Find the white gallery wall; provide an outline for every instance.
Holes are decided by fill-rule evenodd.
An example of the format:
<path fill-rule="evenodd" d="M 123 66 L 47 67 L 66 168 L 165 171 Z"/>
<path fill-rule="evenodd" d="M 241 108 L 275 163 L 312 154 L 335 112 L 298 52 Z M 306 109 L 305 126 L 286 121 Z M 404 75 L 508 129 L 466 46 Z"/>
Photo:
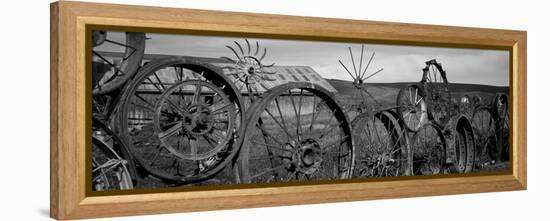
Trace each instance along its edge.
<path fill-rule="evenodd" d="M 112 220 L 317 220 L 471 220 L 489 220 L 548 219 L 548 203 L 547 198 L 550 194 L 550 145 L 549 141 L 550 111 L 550 53 L 549 8 L 545 1 L 443 1 L 439 0 L 425 1 L 353 1 L 349 0 L 325 1 L 286 0 L 282 1 L 226 0 L 222 1 L 206 0 L 171 1 L 163 0 L 104 0 L 99 2 L 250 12 L 324 17 L 477 27 L 528 30 L 528 106 L 529 130 L 528 149 L 528 191 L 475 194 L 326 204 L 250 209 L 118 218 Z M 49 0 L 24 1 L 5 1 L 0 8 L 0 34 L 0 177 L 0 220 L 47 220 L 49 211 Z"/>

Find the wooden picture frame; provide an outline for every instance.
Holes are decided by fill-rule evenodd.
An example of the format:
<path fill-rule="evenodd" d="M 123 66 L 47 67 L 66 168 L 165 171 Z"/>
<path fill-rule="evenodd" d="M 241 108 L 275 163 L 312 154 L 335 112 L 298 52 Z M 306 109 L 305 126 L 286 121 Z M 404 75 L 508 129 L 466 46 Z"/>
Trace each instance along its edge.
<path fill-rule="evenodd" d="M 181 212 L 333 202 L 426 196 L 501 191 L 523 190 L 527 189 L 527 117 L 527 69 L 527 33 L 523 31 L 457 27 L 321 18 L 245 13 L 121 5 L 72 2 L 61 2 L 51 3 L 51 41 L 51 79 L 50 84 L 51 88 L 50 199 L 51 217 L 58 219 L 69 219 Z M 119 26 L 131 30 L 153 30 L 166 33 L 198 33 L 211 35 L 269 37 L 275 38 L 356 42 L 367 41 L 373 43 L 468 48 L 495 48 L 508 50 L 510 54 L 510 85 L 511 137 L 511 171 L 504 173 L 474 175 L 430 177 L 400 180 L 384 179 L 356 182 L 321 183 L 314 185 L 295 185 L 246 188 L 206 189 L 190 191 L 128 194 L 112 196 L 105 195 L 91 196 L 86 192 L 86 145 L 91 139 L 87 137 L 91 121 L 88 116 L 90 94 L 86 74 L 86 28 L 91 25 L 102 26 Z"/>

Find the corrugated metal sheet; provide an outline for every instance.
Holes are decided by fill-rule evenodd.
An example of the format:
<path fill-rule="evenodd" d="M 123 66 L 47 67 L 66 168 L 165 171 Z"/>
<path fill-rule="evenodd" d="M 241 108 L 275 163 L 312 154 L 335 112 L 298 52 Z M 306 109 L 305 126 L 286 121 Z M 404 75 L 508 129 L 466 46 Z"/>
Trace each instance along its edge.
<path fill-rule="evenodd" d="M 276 65 L 272 67 L 264 68 L 266 72 L 273 72 L 276 74 L 270 75 L 266 75 L 275 81 L 263 81 L 258 87 L 258 92 L 264 92 L 267 90 L 276 86 L 291 82 L 309 82 L 314 83 L 319 85 L 330 92 L 334 93 L 338 91 L 327 81 L 323 78 L 309 66 L 280 66 Z M 241 93 L 246 93 L 246 88 L 242 87 L 242 83 L 233 75 L 228 75 L 233 72 L 229 69 L 223 69 L 225 74 L 232 78 L 236 83 L 237 88 L 241 88 Z M 217 67 L 237 66 L 229 63 L 211 63 Z"/>

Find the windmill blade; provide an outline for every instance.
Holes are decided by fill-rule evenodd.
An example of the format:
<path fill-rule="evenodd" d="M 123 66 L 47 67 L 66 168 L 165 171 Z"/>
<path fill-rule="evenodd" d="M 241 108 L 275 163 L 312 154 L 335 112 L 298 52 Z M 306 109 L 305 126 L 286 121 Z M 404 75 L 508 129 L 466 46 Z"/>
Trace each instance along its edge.
<path fill-rule="evenodd" d="M 354 77 L 344 64 L 343 64 L 341 60 L 338 60 L 339 62 L 342 66 L 352 78 L 354 80 L 356 79 Z"/>
<path fill-rule="evenodd" d="M 241 58 L 235 50 L 236 49 L 234 49 L 230 46 L 226 45 L 226 47 L 230 49 L 238 59 L 239 61 L 243 61 L 242 60 Z"/>
<path fill-rule="evenodd" d="M 362 44 L 361 53 L 360 59 L 359 70 L 359 74 L 361 73 L 362 69 L 362 63 L 364 51 L 364 44 Z"/>
<path fill-rule="evenodd" d="M 354 60 L 354 58 L 352 52 L 351 47 L 348 47 L 352 63 L 354 70 L 354 72 L 356 76 L 354 79 L 360 76 L 358 74 L 357 71 L 356 66 Z"/>
<path fill-rule="evenodd" d="M 382 70 L 383 72 L 383 68 L 381 68 L 381 69 L 371 74 L 362 80 L 365 81 L 371 77 L 381 72 Z"/>
<path fill-rule="evenodd" d="M 250 55 L 251 49 L 251 47 L 249 42 L 246 38 L 245 40 L 247 45 L 247 55 Z"/>
<path fill-rule="evenodd" d="M 244 58 L 245 53 L 244 55 L 244 51 L 241 45 L 236 41 L 233 42 L 237 45 L 237 46 L 239 49 L 241 53 L 241 56 L 242 54 Z"/>
<path fill-rule="evenodd" d="M 262 67 L 269 67 L 267 68 L 272 67 L 276 64 L 274 63 L 273 63 L 269 65 L 265 65 Z"/>
<path fill-rule="evenodd" d="M 259 43 L 260 42 L 256 41 L 256 49 L 254 55 L 254 56 L 258 56 L 257 55 L 259 51 Z"/>
<path fill-rule="evenodd" d="M 362 79 L 371 63 L 372 60 L 375 55 L 375 52 L 373 52 L 370 58 L 364 71 L 359 77 Z"/>
<path fill-rule="evenodd" d="M 262 55 L 259 59 L 259 61 L 262 61 L 264 57 L 265 57 L 267 52 L 267 48 L 264 48 L 264 51 Z"/>

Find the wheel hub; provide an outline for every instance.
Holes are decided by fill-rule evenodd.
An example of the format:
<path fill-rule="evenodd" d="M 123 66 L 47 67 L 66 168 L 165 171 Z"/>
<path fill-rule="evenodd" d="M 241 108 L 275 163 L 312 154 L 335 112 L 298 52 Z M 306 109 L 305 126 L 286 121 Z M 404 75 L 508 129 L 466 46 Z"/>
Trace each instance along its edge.
<path fill-rule="evenodd" d="M 206 105 L 202 104 L 195 104 L 190 107 L 187 112 L 184 116 L 182 120 L 183 125 L 183 129 L 189 134 L 196 136 L 201 136 L 207 133 L 211 130 L 213 125 L 213 121 L 210 109 Z"/>
<path fill-rule="evenodd" d="M 286 148 L 288 149 L 292 149 L 291 164 L 287 169 L 292 170 L 296 170 L 302 173 L 310 175 L 316 172 L 319 168 L 322 162 L 322 155 L 320 145 L 313 139 L 309 138 L 301 141 L 298 145 L 293 145 L 297 142 L 293 141 L 291 143 L 287 143 Z"/>

